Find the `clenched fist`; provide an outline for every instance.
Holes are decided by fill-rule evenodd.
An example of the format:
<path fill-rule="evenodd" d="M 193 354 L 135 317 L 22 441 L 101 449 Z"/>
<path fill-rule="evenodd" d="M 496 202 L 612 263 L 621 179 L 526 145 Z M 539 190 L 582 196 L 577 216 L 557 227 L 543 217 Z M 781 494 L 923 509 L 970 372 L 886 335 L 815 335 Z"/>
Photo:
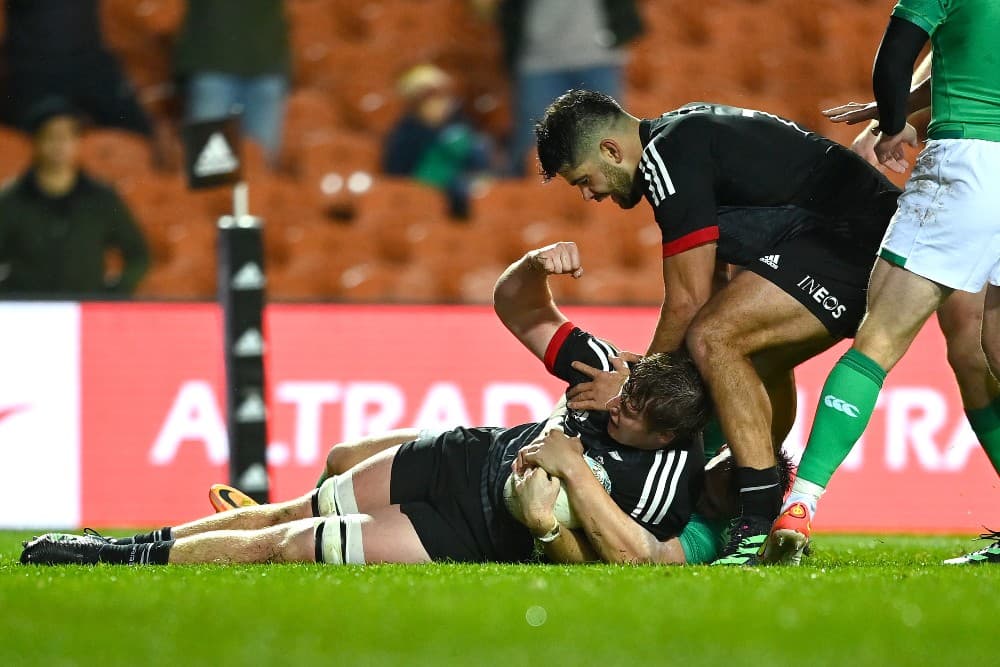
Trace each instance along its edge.
<path fill-rule="evenodd" d="M 527 253 L 528 258 L 539 268 L 549 275 L 570 274 L 575 278 L 580 278 L 583 274 L 583 269 L 581 265 L 579 250 L 574 242 L 558 242 Z"/>

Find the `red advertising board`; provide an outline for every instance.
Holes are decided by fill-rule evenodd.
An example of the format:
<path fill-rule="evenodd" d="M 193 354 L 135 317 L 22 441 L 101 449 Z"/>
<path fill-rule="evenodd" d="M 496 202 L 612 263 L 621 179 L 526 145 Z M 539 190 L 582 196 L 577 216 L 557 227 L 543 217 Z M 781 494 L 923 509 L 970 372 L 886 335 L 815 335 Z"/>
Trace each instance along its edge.
<path fill-rule="evenodd" d="M 283 305 L 269 307 L 266 314 L 270 471 L 274 499 L 300 495 L 314 484 L 330 444 L 390 428 L 466 424 L 509 425 L 544 417 L 562 388 L 503 328 L 488 307 Z M 82 524 L 95 526 L 172 524 L 207 512 L 205 494 L 212 481 L 226 481 L 226 440 L 222 386 L 221 319 L 215 306 L 182 304 L 84 304 L 80 316 Z M 865 439 L 835 478 L 816 518 L 819 530 L 973 532 L 998 518 L 1000 484 L 965 420 L 938 330 L 932 322 L 921 334 L 907 358 L 891 373 Z M 654 309 L 583 308 L 566 310 L 574 322 L 629 349 L 642 350 L 657 317 Z M 800 417 L 786 447 L 798 457 L 824 377 L 840 353 L 842 346 L 799 368 Z"/>

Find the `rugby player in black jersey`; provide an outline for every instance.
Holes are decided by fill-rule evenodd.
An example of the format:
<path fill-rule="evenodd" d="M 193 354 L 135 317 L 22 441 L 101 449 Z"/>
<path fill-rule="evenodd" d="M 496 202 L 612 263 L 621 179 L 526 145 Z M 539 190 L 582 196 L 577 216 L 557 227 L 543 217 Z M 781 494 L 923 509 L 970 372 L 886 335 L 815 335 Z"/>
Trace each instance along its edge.
<path fill-rule="evenodd" d="M 877 248 L 896 205 L 899 189 L 849 149 L 774 114 L 716 104 L 694 103 L 647 121 L 626 113 L 614 99 L 597 92 L 574 90 L 553 101 L 536 127 L 539 160 L 545 178 L 563 177 L 589 200 L 611 199 L 623 209 L 648 200 L 662 233 L 665 295 L 660 318 L 648 352 L 675 351 L 686 344 L 710 389 L 723 433 L 736 459 L 741 510 L 718 564 L 753 564 L 780 507 L 783 496 L 774 456 L 794 420 L 794 366 L 855 333 L 865 309 L 865 291 Z M 713 279 L 718 261 L 744 268 L 713 296 Z M 600 402 L 600 398 L 581 396 L 569 404 L 577 407 Z"/>
<path fill-rule="evenodd" d="M 366 458 L 346 473 L 329 478 L 319 488 L 292 501 L 242 508 L 121 541 L 91 536 L 45 535 L 25 545 L 22 563 L 105 563 L 131 564 L 322 561 L 330 563 L 423 562 L 440 560 L 509 562 L 528 560 L 539 537 L 551 559 L 569 563 L 601 558 L 610 561 L 677 563 L 693 560 L 680 535 L 702 493 L 704 461 L 700 432 L 709 411 L 707 396 L 693 363 L 680 354 L 654 354 L 636 363 L 619 396 L 608 404 L 606 413 L 559 409 L 548 421 L 507 428 L 458 428 L 439 435 L 424 435 Z M 553 303 L 547 280 L 552 273 L 579 276 L 582 270 L 575 244 L 562 242 L 528 254 L 505 271 L 496 288 L 496 309 L 505 326 L 553 372 L 572 386 L 588 378 L 573 367 L 575 362 L 610 369 L 616 349 L 570 324 Z M 582 526 L 580 530 L 563 529 L 554 518 L 553 505 L 561 483 L 543 471 L 560 472 Z M 520 474 L 515 489 L 525 515 L 525 524 L 517 523 L 504 504 L 503 485 L 516 464 Z M 584 453 L 602 465 L 610 483 L 606 491 L 585 462 Z"/>

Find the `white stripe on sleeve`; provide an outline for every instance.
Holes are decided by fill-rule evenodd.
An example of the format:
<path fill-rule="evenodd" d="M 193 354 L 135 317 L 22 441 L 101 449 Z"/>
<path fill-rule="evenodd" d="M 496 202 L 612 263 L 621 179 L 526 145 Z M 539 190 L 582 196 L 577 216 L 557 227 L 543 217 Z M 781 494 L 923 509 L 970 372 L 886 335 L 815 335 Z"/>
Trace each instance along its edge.
<path fill-rule="evenodd" d="M 666 462 L 660 475 L 659 475 L 656 492 L 648 507 L 647 512 L 641 517 L 640 521 L 648 524 L 659 507 L 665 491 L 667 483 L 675 468 L 676 458 L 676 451 L 670 451 L 665 458 Z"/>
<path fill-rule="evenodd" d="M 669 194 L 673 195 L 676 191 L 665 165 L 653 142 L 650 142 L 647 146 L 647 150 L 654 160 L 659 169 L 659 175 L 662 179 Z"/>
<path fill-rule="evenodd" d="M 675 496 L 678 484 L 683 472 L 688 455 L 688 451 L 681 451 L 679 460 L 672 476 L 667 496 L 660 510 L 654 518 L 651 524 L 656 525 L 661 522 L 669 509 Z"/>
<path fill-rule="evenodd" d="M 653 462 L 649 469 L 639 502 L 630 515 L 634 518 L 638 518 L 645 508 L 651 490 L 662 462 L 663 454 L 663 450 L 658 450 L 655 454 Z"/>
<path fill-rule="evenodd" d="M 601 363 L 602 370 L 607 371 L 611 371 L 610 363 L 608 357 L 599 345 L 595 339 L 591 338 L 587 341 L 589 347 L 595 352 Z"/>

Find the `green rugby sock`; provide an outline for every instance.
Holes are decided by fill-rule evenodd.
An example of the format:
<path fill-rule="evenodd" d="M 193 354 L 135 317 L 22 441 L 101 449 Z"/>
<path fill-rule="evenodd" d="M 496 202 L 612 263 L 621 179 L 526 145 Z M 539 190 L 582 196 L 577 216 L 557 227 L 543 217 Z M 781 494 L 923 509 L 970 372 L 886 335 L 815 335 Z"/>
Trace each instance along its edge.
<path fill-rule="evenodd" d="M 998 475 L 1000 475 L 1000 398 L 997 398 L 989 405 L 984 408 L 975 410 L 966 410 L 966 416 L 972 428 Z"/>
<path fill-rule="evenodd" d="M 713 414 L 703 429 L 702 433 L 706 460 L 709 460 L 717 454 L 722 445 L 726 443 L 726 439 L 722 432 L 721 426 L 717 417 Z"/>
<path fill-rule="evenodd" d="M 849 453 L 866 428 L 869 421 L 887 372 L 864 354 L 852 348 L 838 361 L 824 384 L 812 429 L 798 469 L 797 477 L 825 488 L 833 474 Z"/>
<path fill-rule="evenodd" d="M 694 511 L 678 538 L 685 555 L 686 563 L 690 565 L 709 563 L 715 560 L 728 538 L 728 521 L 722 520 L 710 520 L 703 517 Z"/>

